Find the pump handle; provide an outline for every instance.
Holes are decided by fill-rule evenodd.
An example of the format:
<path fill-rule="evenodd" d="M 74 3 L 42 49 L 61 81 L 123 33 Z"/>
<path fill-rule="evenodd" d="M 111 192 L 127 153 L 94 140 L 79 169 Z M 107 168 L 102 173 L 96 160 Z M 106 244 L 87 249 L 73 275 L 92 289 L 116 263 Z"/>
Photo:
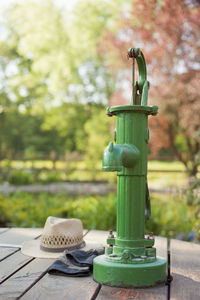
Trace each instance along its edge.
<path fill-rule="evenodd" d="M 137 101 L 136 96 L 137 98 L 137 91 L 139 91 L 140 96 L 141 94 L 141 99 L 140 104 L 145 105 L 147 105 L 148 90 L 149 86 L 147 79 L 147 75 L 146 64 L 144 56 L 142 52 L 139 48 L 130 48 L 128 51 L 128 58 L 133 58 L 133 79 L 133 87 L 132 104 L 138 104 Z M 135 73 L 134 66 L 134 59 L 136 59 L 138 67 L 139 77 L 138 82 L 134 82 L 134 71 Z"/>

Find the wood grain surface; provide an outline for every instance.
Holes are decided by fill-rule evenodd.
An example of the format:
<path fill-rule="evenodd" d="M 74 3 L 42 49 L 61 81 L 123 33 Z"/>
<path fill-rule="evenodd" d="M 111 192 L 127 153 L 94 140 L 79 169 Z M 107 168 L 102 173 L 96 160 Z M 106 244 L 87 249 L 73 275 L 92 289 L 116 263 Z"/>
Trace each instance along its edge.
<path fill-rule="evenodd" d="M 84 238 L 84 239 L 86 243 L 86 244 L 92 242 L 96 242 L 94 243 L 99 244 L 103 246 L 106 246 L 106 239 L 108 235 L 108 232 L 104 231 L 102 231 L 92 230 L 87 233 L 87 234 Z"/>
<path fill-rule="evenodd" d="M 21 299 L 25 300 L 48 299 L 65 300 L 63 299 L 72 300 L 90 300 L 98 288 L 98 284 L 93 281 L 92 277 L 75 277 L 77 278 L 69 277 L 65 277 L 46 274 L 43 278 L 36 283 Z"/>
<path fill-rule="evenodd" d="M 0 228 L 0 234 L 9 230 L 8 228 Z"/>
<path fill-rule="evenodd" d="M 14 273 L 26 264 L 32 260 L 33 259 L 29 257 L 24 255 L 19 251 L 17 252 L 0 262 L 0 283 L 1 283 L 8 278 Z"/>
<path fill-rule="evenodd" d="M 79 278 L 55 276 L 56 275 L 48 275 L 46 271 L 48 267 L 53 261 L 52 259 L 36 259 L 23 255 L 19 249 L 2 247 L 0 250 L 0 283 L 0 299 L 4 300 L 11 299 L 31 299 L 82 300 L 143 300 L 152 299 L 159 300 L 167 299 L 167 286 L 162 285 L 153 288 L 139 289 L 129 289 L 101 286 L 93 280 L 92 276 Z M 171 240 L 171 268 L 173 279 L 171 286 L 171 300 L 200 300 L 200 245 L 176 240 Z M 42 231 L 41 229 L 31 229 L 17 228 L 7 229 L 3 228 L 0 232 L 0 243 L 17 244 L 21 245 L 24 241 L 33 239 L 39 237 Z M 105 245 L 108 232 L 92 230 L 88 232 L 84 230 L 86 244 L 94 243 L 98 246 Z M 157 249 L 157 255 L 166 258 L 167 254 L 167 239 L 160 237 L 155 237 L 155 246 Z"/>
<path fill-rule="evenodd" d="M 105 286 L 102 286 L 100 291 L 96 299 L 97 300 L 137 300 L 166 300 L 167 294 L 167 290 L 166 286 L 163 285 L 163 286 L 151 288 L 141 289 L 131 289 L 117 288 Z"/>
<path fill-rule="evenodd" d="M 200 245 L 177 240 L 171 240 L 171 268 L 173 279 L 171 286 L 171 300 L 200 300 Z"/>
<path fill-rule="evenodd" d="M 0 260 L 1 262 L 4 258 L 5 259 L 12 254 L 19 250 L 19 248 L 11 248 L 1 247 L 0 250 Z"/>
<path fill-rule="evenodd" d="M 9 230 L 4 232 L 0 235 L 0 244 L 3 243 L 8 243 L 12 245 L 20 245 L 25 241 L 34 239 L 41 235 L 42 229 L 38 228 L 13 228 Z"/>
<path fill-rule="evenodd" d="M 7 258 L 0 261 L 0 283 L 4 282 L 9 277 L 16 272 L 25 265 L 33 259 L 29 257 L 22 254 L 19 249 L 17 251 L 16 248 L 11 248 L 7 249 L 2 247 L 1 250 L 2 256 L 6 254 Z M 0 243 L 7 243 L 13 245 L 17 244 L 18 245 L 22 244 L 25 241 L 33 239 L 37 237 L 41 234 L 41 229 L 18 228 L 12 228 L 7 231 L 3 232 L 0 236 Z"/>
<path fill-rule="evenodd" d="M 167 257 L 167 239 L 163 237 L 161 237 L 155 236 L 155 243 L 154 247 L 155 247 L 157 252 L 157 256 L 161 257 L 166 259 Z"/>
<path fill-rule="evenodd" d="M 46 272 L 47 268 L 51 265 L 54 260 L 52 259 L 34 259 L 29 263 L 22 268 L 17 272 L 15 273 L 9 278 L 0 285 L 0 299 L 5 299 L 3 300 L 11 299 L 15 299 L 19 297 L 21 295 L 32 285 Z"/>
<path fill-rule="evenodd" d="M 54 299 L 59 300 L 63 299 L 72 300 L 90 300 L 99 288 L 99 284 L 93 281 L 92 276 L 86 277 L 68 277 L 60 276 L 45 274 L 45 276 L 38 281 L 34 286 L 21 297 L 21 299 L 25 300 L 25 299 L 29 300 L 36 299 L 45 299 L 47 296 L 47 299 Z M 93 234 L 89 232 L 84 237 L 86 244 L 94 240 Z M 97 244 L 99 247 L 99 239 Z"/>

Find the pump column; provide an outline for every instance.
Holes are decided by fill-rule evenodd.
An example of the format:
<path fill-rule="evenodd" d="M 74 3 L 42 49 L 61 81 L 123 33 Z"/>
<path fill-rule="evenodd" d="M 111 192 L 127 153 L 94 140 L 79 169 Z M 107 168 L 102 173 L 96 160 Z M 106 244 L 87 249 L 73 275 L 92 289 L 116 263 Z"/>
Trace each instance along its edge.
<path fill-rule="evenodd" d="M 146 184 L 147 164 L 147 146 L 146 133 L 148 129 L 147 126 L 147 115 L 145 112 L 131 111 L 121 111 L 116 114 L 117 119 L 116 134 L 116 144 L 131 144 L 136 146 L 140 152 L 140 157 L 134 168 L 123 168 L 123 170 L 117 173 L 118 177 L 117 194 L 117 234 L 116 245 L 120 245 L 123 246 L 123 240 L 131 240 L 144 239 L 145 209 Z"/>

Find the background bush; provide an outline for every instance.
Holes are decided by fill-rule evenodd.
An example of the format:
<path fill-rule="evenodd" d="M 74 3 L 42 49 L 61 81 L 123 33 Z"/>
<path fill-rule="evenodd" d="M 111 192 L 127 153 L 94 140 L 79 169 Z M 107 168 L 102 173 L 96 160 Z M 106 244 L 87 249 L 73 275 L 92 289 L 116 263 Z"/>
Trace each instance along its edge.
<path fill-rule="evenodd" d="M 16 170 L 12 170 L 12 172 L 10 174 L 10 179 L 9 181 L 11 184 L 20 185 L 32 184 L 34 181 L 34 176 L 32 172 L 31 171 L 27 171 L 22 169 L 14 169 Z"/>
<path fill-rule="evenodd" d="M 85 228 L 103 230 L 116 229 L 116 195 L 112 194 L 105 196 L 68 196 L 63 193 L 53 195 L 46 193 L 33 194 L 17 192 L 17 193 L 7 196 L 0 195 L 0 226 L 7 226 L 32 227 L 43 227 L 46 219 L 50 215 L 58 217 L 71 218 L 75 217 L 81 219 Z M 195 218 L 194 208 L 186 203 L 183 198 L 183 195 L 161 195 L 153 194 L 151 198 L 152 208 L 152 215 L 146 226 L 146 233 L 152 232 L 157 235 L 174 237 L 180 233 L 184 233 L 187 234 L 193 230 L 197 221 Z"/>

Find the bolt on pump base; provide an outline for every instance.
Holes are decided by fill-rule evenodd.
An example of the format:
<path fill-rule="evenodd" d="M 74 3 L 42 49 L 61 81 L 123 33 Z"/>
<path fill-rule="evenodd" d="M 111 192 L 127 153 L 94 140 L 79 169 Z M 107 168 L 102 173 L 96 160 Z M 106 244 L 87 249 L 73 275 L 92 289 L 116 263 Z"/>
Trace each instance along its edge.
<path fill-rule="evenodd" d="M 150 213 L 150 203 L 147 180 L 147 156 L 149 136 L 148 123 L 148 115 L 157 115 L 158 106 L 147 106 L 149 84 L 147 80 L 145 59 L 140 49 L 132 48 L 128 50 L 128 57 L 133 58 L 133 91 L 130 105 L 123 105 L 106 108 L 108 116 L 116 116 L 116 124 L 115 145 L 112 141 L 105 150 L 103 157 L 103 170 L 109 172 L 116 171 L 118 176 L 117 187 L 117 225 L 116 238 L 111 231 L 107 239 L 107 246 L 105 250 L 105 254 L 95 258 L 94 263 L 94 278 L 97 282 L 111 286 L 128 287 L 144 287 L 153 286 L 166 280 L 166 261 L 156 256 L 153 233 L 146 238 L 144 234 L 145 228 L 145 209 L 148 216 Z M 134 62 L 135 58 L 137 62 L 139 74 L 139 78 L 138 82 L 134 82 Z"/>

